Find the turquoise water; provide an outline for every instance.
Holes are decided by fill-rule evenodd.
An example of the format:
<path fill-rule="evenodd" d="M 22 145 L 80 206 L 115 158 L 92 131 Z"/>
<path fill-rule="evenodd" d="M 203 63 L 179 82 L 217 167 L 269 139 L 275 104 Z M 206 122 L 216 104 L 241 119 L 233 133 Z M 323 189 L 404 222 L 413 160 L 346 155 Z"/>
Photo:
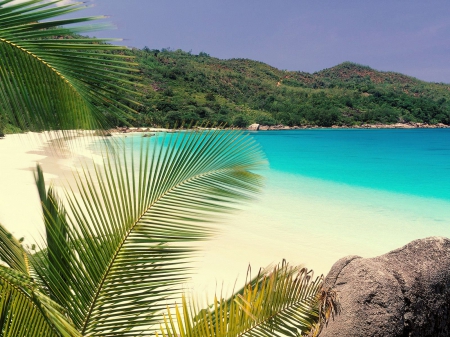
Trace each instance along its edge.
<path fill-rule="evenodd" d="M 338 130 L 317 129 L 307 130 L 249 132 L 261 145 L 269 161 L 270 169 L 261 173 L 266 177 L 266 187 L 257 200 L 244 206 L 244 210 L 231 215 L 220 227 L 220 234 L 213 240 L 205 242 L 204 253 L 196 267 L 199 273 L 193 283 L 206 284 L 224 280 L 226 284 L 233 284 L 238 273 L 244 273 L 249 264 L 257 268 L 286 259 L 293 264 L 303 264 L 319 273 L 327 273 L 334 262 L 347 255 L 357 255 L 368 257 L 380 255 L 402 246 L 413 240 L 430 236 L 450 236 L 450 129 Z M 126 138 L 126 143 L 133 141 L 135 150 L 139 150 L 140 135 Z M 159 136 L 152 141 L 162 141 Z"/>
<path fill-rule="evenodd" d="M 270 163 L 271 170 L 356 186 L 370 188 L 399 193 L 450 200 L 450 129 L 385 129 L 365 130 L 351 129 L 323 130 L 303 130 L 252 132 L 252 136 L 262 145 Z"/>

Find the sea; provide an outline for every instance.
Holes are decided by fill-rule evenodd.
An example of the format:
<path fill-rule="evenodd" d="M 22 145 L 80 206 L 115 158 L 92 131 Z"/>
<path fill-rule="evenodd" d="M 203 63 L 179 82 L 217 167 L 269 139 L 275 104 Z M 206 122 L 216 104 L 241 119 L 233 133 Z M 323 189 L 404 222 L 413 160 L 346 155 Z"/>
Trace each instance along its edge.
<path fill-rule="evenodd" d="M 450 129 L 312 129 L 310 130 L 298 130 L 255 132 L 251 134 L 261 145 L 269 160 L 271 171 L 281 174 L 285 173 L 297 176 L 318 179 L 324 182 L 330 182 L 394 193 L 446 200 L 450 200 Z"/>
<path fill-rule="evenodd" d="M 193 281 L 195 291 L 211 290 L 211 284 L 233 286 L 235 281 L 244 279 L 250 265 L 255 272 L 258 268 L 279 263 L 284 259 L 294 265 L 301 265 L 314 270 L 316 275 L 325 274 L 336 261 L 347 255 L 370 257 L 381 255 L 398 248 L 414 240 L 431 236 L 450 237 L 450 129 L 306 129 L 297 130 L 245 132 L 259 143 L 269 162 L 269 168 L 261 173 L 265 178 L 265 188 L 260 196 L 233 214 L 224 218 L 217 236 L 200 246 L 200 254 L 197 259 Z"/>

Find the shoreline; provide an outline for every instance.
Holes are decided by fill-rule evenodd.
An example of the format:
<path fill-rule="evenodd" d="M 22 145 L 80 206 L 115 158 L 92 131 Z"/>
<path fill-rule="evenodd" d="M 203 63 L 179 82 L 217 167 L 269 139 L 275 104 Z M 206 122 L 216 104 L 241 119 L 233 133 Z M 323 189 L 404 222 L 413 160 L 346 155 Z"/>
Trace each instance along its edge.
<path fill-rule="evenodd" d="M 260 131 L 291 130 L 314 129 L 427 129 L 446 128 L 450 128 L 450 126 L 442 123 L 433 124 L 421 123 L 414 123 L 410 122 L 410 123 L 379 124 L 372 124 L 350 125 L 352 126 L 344 125 L 333 125 L 329 127 L 323 127 L 315 125 L 293 126 L 292 127 L 281 124 L 276 125 L 272 126 L 257 124 L 253 124 L 245 128 L 250 131 Z"/>
<path fill-rule="evenodd" d="M 377 124 L 345 125 L 333 125 L 329 127 L 325 127 L 314 125 L 290 126 L 286 126 L 282 124 L 274 125 L 273 126 L 258 124 L 252 124 L 247 127 L 240 128 L 236 127 L 222 128 L 225 130 L 236 130 L 259 131 L 273 131 L 296 130 L 325 129 L 435 129 L 450 128 L 450 126 L 442 123 L 433 124 L 421 123 L 411 123 Z M 216 129 L 213 127 L 210 128 L 206 127 L 195 127 L 191 129 L 176 129 L 153 127 L 146 127 L 142 126 L 140 127 L 116 127 L 97 134 L 99 136 L 111 136 L 114 134 L 144 133 L 144 136 L 149 137 L 153 135 L 147 133 L 167 132 L 171 133 L 183 130 Z"/>
<path fill-rule="evenodd" d="M 143 126 L 139 127 L 117 127 L 106 130 L 73 130 L 75 137 L 78 136 L 81 138 L 88 135 L 101 138 L 106 137 L 110 137 L 114 135 L 139 133 L 143 133 L 144 138 L 154 136 L 154 133 L 162 132 L 173 133 L 181 131 L 194 130 L 211 130 L 215 129 L 230 130 L 257 131 L 276 131 L 299 130 L 330 129 L 416 129 L 439 129 L 450 128 L 450 126 L 442 123 L 433 124 L 421 123 L 411 123 L 377 124 L 345 125 L 334 125 L 327 127 L 314 125 L 288 126 L 281 124 L 269 126 L 270 125 L 252 124 L 246 127 L 228 127 L 224 128 L 208 127 L 194 127 L 190 129 L 181 128 L 177 129 L 170 128 L 152 127 Z M 52 132 L 40 132 L 38 133 L 26 131 L 26 132 L 11 134 L 5 134 L 4 137 L 0 137 L 0 141 L 14 135 L 35 135 L 39 136 L 45 134 L 49 134 Z"/>

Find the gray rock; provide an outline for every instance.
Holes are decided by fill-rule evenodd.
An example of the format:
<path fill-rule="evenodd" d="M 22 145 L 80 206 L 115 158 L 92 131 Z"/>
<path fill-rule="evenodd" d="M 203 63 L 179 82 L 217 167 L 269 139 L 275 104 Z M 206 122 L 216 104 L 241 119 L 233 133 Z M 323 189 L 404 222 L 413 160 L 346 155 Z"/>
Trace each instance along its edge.
<path fill-rule="evenodd" d="M 258 131 L 260 126 L 260 124 L 251 124 L 247 129 L 251 131 Z"/>
<path fill-rule="evenodd" d="M 401 248 L 375 258 L 363 258 L 356 256 L 345 257 L 336 262 L 331 269 L 325 280 L 325 285 L 333 287 L 338 291 L 341 304 L 341 313 L 328 323 L 321 333 L 320 337 L 340 336 L 351 337 L 368 337 L 372 336 L 381 337 L 391 336 L 396 337 L 431 337 L 450 336 L 450 240 L 442 237 L 432 237 L 414 241 Z"/>

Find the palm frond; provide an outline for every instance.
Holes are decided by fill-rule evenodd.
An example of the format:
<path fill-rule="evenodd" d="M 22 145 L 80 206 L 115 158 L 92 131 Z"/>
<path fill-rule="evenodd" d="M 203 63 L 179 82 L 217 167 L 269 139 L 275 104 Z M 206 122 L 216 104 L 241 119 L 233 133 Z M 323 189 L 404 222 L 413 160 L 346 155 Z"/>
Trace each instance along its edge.
<path fill-rule="evenodd" d="M 21 272 L 25 274 L 29 274 L 29 264 L 28 255 L 22 245 L 21 240 L 17 239 L 10 233 L 0 224 L 0 260 L 6 263 L 10 267 L 17 271 Z"/>
<path fill-rule="evenodd" d="M 303 336 L 315 329 L 322 323 L 319 308 L 329 311 L 329 304 L 321 295 L 323 281 L 322 277 L 313 278 L 312 272 L 300 267 L 291 267 L 284 262 L 271 270 L 267 269 L 259 273 L 257 277 L 246 284 L 243 289 L 237 292 L 228 300 L 215 297 L 213 305 L 206 309 L 200 309 L 195 301 L 188 302 L 185 296 L 182 297 L 181 307 L 176 306 L 174 311 L 169 310 L 160 329 L 161 335 L 165 337 L 185 336 L 194 337 L 226 337 L 249 336 L 264 336 L 268 337 L 281 336 Z"/>
<path fill-rule="evenodd" d="M 195 250 L 191 242 L 206 239 L 212 232 L 201 223 L 214 221 L 218 213 L 230 211 L 238 203 L 254 196 L 261 188 L 261 177 L 253 171 L 264 165 L 264 158 L 259 148 L 251 139 L 236 132 L 224 131 L 208 131 L 204 132 L 186 132 L 142 139 L 140 154 L 136 157 L 133 150 L 123 146 L 123 156 L 105 154 L 103 167 L 95 166 L 93 170 L 86 169 L 76 177 L 77 189 L 67 191 L 67 244 L 74 253 L 67 254 L 68 267 L 58 270 L 59 278 L 51 275 L 51 270 L 31 260 L 41 278 L 52 284 L 48 288 L 63 289 L 67 284 L 71 290 L 66 295 L 54 293 L 61 305 L 68 310 L 78 329 L 84 334 L 107 336 L 134 336 L 148 332 L 149 327 L 156 323 L 156 314 L 166 307 L 164 302 L 180 292 L 180 284 L 186 280 L 189 260 Z"/>
<path fill-rule="evenodd" d="M 77 330 L 72 326 L 65 310 L 51 300 L 44 294 L 40 292 L 38 287 L 32 281 L 28 276 L 12 269 L 0 266 L 0 335 L 6 337 L 10 336 L 15 337 L 19 336 L 30 337 L 41 336 L 56 337 L 60 336 L 67 337 L 81 337 Z"/>
<path fill-rule="evenodd" d="M 68 241 L 68 224 L 66 220 L 66 212 L 62 203 L 57 197 L 53 188 L 46 189 L 42 168 L 38 164 L 35 175 L 36 184 L 41 202 L 46 233 L 46 248 L 34 255 L 33 259 L 34 261 L 33 265 L 47 269 L 46 275 L 48 279 L 42 278 L 44 289 L 48 287 L 48 295 L 63 306 L 66 303 L 59 300 L 65 298 L 70 291 L 67 281 L 65 278 L 69 271 L 70 265 L 67 261 L 71 258 L 70 254 L 72 253 Z M 56 283 L 60 287 L 53 287 Z M 60 270 L 66 270 L 62 274 Z"/>
<path fill-rule="evenodd" d="M 104 24 L 94 25 L 86 23 L 103 17 L 91 17 L 71 19 L 52 19 L 59 16 L 77 11 L 86 7 L 83 3 L 73 3 L 62 6 L 53 6 L 63 0 L 50 2 L 39 0 L 30 0 L 12 5 L 7 1 L 0 1 L 0 113 L 9 123 L 26 130 L 58 130 L 103 128 L 107 127 L 106 113 L 122 120 L 129 118 L 133 111 L 120 95 L 126 92 L 124 85 L 133 81 L 132 72 L 136 72 L 135 66 L 128 57 L 110 51 L 127 49 L 124 47 L 107 44 L 110 39 L 76 38 L 76 34 L 106 28 Z M 66 25 L 78 24 L 70 29 Z"/>

